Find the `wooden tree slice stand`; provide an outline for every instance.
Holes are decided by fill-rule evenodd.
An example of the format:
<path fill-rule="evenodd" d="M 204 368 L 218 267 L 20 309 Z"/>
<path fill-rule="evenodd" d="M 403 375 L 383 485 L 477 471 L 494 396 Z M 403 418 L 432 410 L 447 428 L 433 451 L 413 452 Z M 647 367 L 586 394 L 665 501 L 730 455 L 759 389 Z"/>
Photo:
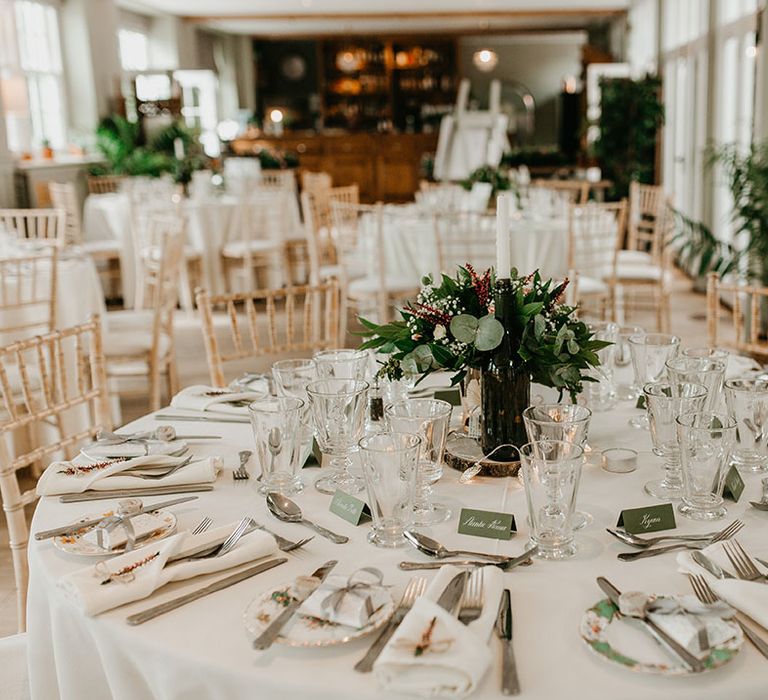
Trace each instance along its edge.
<path fill-rule="evenodd" d="M 501 462 L 490 459 L 482 460 L 484 453 L 478 441 L 464 433 L 456 431 L 449 434 L 446 441 L 444 460 L 448 466 L 462 472 L 476 464 L 478 460 L 481 460 L 482 471 L 478 475 L 497 478 L 513 476 L 517 475 L 520 465 L 520 461 L 506 462 Z"/>

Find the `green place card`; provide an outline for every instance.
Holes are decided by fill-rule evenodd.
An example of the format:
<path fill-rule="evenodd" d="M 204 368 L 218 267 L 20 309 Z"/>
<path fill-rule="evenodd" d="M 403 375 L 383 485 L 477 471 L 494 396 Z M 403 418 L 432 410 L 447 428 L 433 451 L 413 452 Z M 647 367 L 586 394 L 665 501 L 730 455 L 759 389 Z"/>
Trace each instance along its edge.
<path fill-rule="evenodd" d="M 307 458 L 303 466 L 304 467 L 322 466 L 323 454 L 317 441 L 313 436 L 312 450 L 310 454 Z"/>
<path fill-rule="evenodd" d="M 676 523 L 672 504 L 666 504 L 622 510 L 616 526 L 623 527 L 626 532 L 634 534 L 672 529 L 676 527 Z"/>
<path fill-rule="evenodd" d="M 494 539 L 509 540 L 516 531 L 515 516 L 511 514 L 464 508 L 460 513 L 458 529 L 458 534 L 463 534 Z"/>
<path fill-rule="evenodd" d="M 363 520 L 371 518 L 371 513 L 368 505 L 359 499 L 347 494 L 340 490 L 337 490 L 334 495 L 329 508 L 331 512 L 348 522 L 354 525 L 360 524 Z"/>
<path fill-rule="evenodd" d="M 734 464 L 728 471 L 725 478 L 723 492 L 723 497 L 733 501 L 737 503 L 741 496 L 746 485 Z"/>
<path fill-rule="evenodd" d="M 447 389 L 439 389 L 434 392 L 434 399 L 446 401 L 453 406 L 461 406 L 461 395 L 458 387 L 454 387 Z"/>

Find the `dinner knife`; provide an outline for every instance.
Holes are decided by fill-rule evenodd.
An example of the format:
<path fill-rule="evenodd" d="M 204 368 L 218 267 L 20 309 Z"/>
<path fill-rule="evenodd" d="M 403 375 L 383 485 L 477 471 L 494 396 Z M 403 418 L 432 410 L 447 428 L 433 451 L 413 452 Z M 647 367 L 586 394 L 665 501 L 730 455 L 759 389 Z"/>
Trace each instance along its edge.
<path fill-rule="evenodd" d="M 700 551 L 694 551 L 692 554 L 692 559 L 710 573 L 719 579 L 734 579 L 733 575 L 723 569 L 712 560 Z"/>
<path fill-rule="evenodd" d="M 658 641 L 672 652 L 688 667 L 695 672 L 701 672 L 705 670 L 705 666 L 703 662 L 697 658 L 684 647 L 662 629 L 652 620 L 646 616 L 641 618 L 634 618 L 641 622 L 645 627 Z M 619 608 L 620 591 L 616 588 L 604 577 L 598 577 L 597 582 L 599 586 L 606 594 L 614 605 Z"/>
<path fill-rule="evenodd" d="M 497 567 L 504 571 L 509 570 L 519 565 L 526 565 L 531 563 L 531 558 L 537 551 L 538 547 L 534 546 L 518 556 L 502 562 L 495 562 L 468 560 L 445 561 L 433 562 L 414 562 L 404 561 L 399 563 L 400 570 L 425 570 L 438 569 L 445 565 L 482 567 L 492 565 Z"/>
<path fill-rule="evenodd" d="M 279 558 L 266 561 L 227 577 L 214 582 L 204 587 L 160 604 L 136 614 L 131 615 L 126 619 L 129 625 L 138 625 L 165 613 L 178 608 L 188 603 L 238 583 L 251 577 L 285 563 L 288 558 Z"/>
<path fill-rule="evenodd" d="M 513 624 L 509 588 L 502 591 L 496 625 L 496 632 L 502 644 L 502 695 L 520 695 L 520 688 L 512 642 L 512 630 Z"/>
<path fill-rule="evenodd" d="M 451 614 L 461 599 L 469 575 L 469 571 L 462 571 L 454 576 L 445 588 L 437 600 L 437 604 Z"/>
<path fill-rule="evenodd" d="M 91 527 L 97 525 L 110 516 L 102 516 L 100 517 L 75 523 L 65 526 L 35 533 L 34 538 L 39 541 L 74 532 L 83 528 Z M 142 506 L 137 512 L 123 517 L 127 520 L 141 514 L 149 512 L 198 499 L 198 496 L 187 496 L 154 504 Z"/>
<path fill-rule="evenodd" d="M 58 500 L 62 503 L 69 503 L 120 498 L 191 493 L 213 491 L 214 484 L 191 484 L 189 485 L 168 486 L 151 488 L 140 488 L 109 490 L 100 491 L 94 490 L 88 490 L 82 493 L 61 495 Z"/>
<path fill-rule="evenodd" d="M 301 605 L 305 598 L 301 599 L 294 598 L 282 612 L 268 626 L 253 642 L 253 648 L 259 650 L 264 650 L 268 649 Z M 337 560 L 329 560 L 315 571 L 311 576 L 320 580 L 310 593 L 320 586 L 330 572 L 337 564 Z"/>
<path fill-rule="evenodd" d="M 166 414 L 156 414 L 153 418 L 159 421 L 181 421 L 202 422 L 231 423 L 249 423 L 249 418 L 239 418 L 228 414 L 191 416 Z"/>

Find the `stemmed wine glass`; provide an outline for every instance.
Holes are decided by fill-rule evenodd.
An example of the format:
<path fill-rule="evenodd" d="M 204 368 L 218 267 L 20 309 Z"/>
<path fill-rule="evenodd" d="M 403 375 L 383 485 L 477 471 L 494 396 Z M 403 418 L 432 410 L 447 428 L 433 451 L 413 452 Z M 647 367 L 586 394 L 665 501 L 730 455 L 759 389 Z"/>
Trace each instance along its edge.
<path fill-rule="evenodd" d="M 633 335 L 628 338 L 635 376 L 635 386 L 642 387 L 649 383 L 662 381 L 666 374 L 666 362 L 678 354 L 681 339 L 673 334 L 649 334 Z M 645 430 L 649 429 L 648 413 L 644 412 L 630 419 L 629 423 L 631 427 Z"/>

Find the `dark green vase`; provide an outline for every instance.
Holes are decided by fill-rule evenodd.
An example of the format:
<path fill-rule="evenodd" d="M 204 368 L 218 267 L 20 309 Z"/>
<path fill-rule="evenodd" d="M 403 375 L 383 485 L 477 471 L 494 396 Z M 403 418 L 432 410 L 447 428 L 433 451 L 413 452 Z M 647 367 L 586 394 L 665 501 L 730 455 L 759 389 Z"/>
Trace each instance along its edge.
<path fill-rule="evenodd" d="M 509 444 L 519 448 L 528 442 L 522 413 L 530 404 L 530 376 L 526 373 L 521 373 L 511 366 L 501 367 L 492 364 L 489 368 L 482 373 L 481 386 L 482 414 L 482 435 L 481 444 L 483 453 L 487 454 L 500 445 Z M 509 462 L 518 461 L 519 457 L 517 451 L 507 446 L 498 450 L 491 458 L 495 461 Z"/>

